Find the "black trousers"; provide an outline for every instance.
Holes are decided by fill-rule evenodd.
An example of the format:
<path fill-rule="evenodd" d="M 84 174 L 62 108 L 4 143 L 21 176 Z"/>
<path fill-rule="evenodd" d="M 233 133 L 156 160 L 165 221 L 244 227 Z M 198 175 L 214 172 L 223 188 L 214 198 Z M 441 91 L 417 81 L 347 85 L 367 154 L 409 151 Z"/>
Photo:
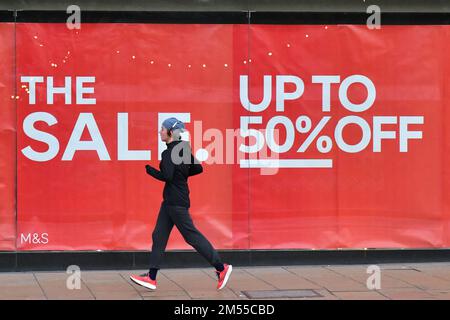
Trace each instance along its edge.
<path fill-rule="evenodd" d="M 159 269 L 163 256 L 172 228 L 175 225 L 187 243 L 190 245 L 200 254 L 213 266 L 221 263 L 221 260 L 217 252 L 210 243 L 199 231 L 194 225 L 188 209 L 184 207 L 167 205 L 163 203 L 160 209 L 155 228 L 152 234 L 153 243 L 150 258 L 150 268 Z"/>

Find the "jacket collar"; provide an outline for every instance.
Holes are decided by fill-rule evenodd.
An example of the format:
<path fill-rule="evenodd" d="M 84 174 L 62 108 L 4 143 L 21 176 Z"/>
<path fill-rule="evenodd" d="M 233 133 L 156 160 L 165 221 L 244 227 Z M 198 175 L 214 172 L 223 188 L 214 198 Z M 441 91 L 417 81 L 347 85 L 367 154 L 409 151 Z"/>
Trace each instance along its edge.
<path fill-rule="evenodd" d="M 180 140 L 176 141 L 173 141 L 169 143 L 166 143 L 166 145 L 168 149 L 172 149 L 175 145 L 178 145 L 176 144 L 183 142 Z"/>

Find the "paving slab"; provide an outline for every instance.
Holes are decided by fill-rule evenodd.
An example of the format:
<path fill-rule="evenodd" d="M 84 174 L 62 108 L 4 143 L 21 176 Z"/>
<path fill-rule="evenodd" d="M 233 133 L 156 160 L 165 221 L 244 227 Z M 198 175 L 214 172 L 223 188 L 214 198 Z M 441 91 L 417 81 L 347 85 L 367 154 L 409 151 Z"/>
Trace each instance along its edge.
<path fill-rule="evenodd" d="M 40 272 L 0 273 L 0 300 L 46 299 L 121 300 L 232 300 L 253 300 L 242 293 L 246 291 L 271 291 L 282 296 L 281 290 L 314 290 L 320 296 L 310 297 L 297 297 L 277 298 L 283 300 L 381 300 L 385 299 L 402 300 L 450 300 L 450 263 L 409 263 L 407 264 L 380 264 L 381 274 L 381 288 L 377 290 L 370 290 L 366 283 L 369 276 L 366 265 L 273 266 L 261 267 L 244 267 L 234 266 L 233 272 L 226 288 L 218 292 L 216 274 L 212 268 L 185 268 L 160 270 L 157 277 L 158 285 L 157 290 L 150 290 L 134 283 L 129 278 L 131 274 L 142 274 L 147 270 L 115 270 L 81 271 L 80 288 L 71 290 L 67 285 L 69 275 L 65 272 Z M 260 301 L 268 301 L 277 299 L 253 299 Z"/>
<path fill-rule="evenodd" d="M 331 291 L 367 291 L 368 289 L 366 285 L 347 277 L 341 275 L 326 268 L 322 267 L 305 267 L 286 267 L 285 269 L 290 271 L 304 278 L 309 281 L 327 289 Z"/>

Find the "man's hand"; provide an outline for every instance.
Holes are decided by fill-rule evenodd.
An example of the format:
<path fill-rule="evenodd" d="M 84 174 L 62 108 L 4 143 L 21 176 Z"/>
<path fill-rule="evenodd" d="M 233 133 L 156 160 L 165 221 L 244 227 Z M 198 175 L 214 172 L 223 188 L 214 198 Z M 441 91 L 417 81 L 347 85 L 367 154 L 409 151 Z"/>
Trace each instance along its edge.
<path fill-rule="evenodd" d="M 152 171 L 153 167 L 151 167 L 151 166 L 147 164 L 145 167 L 146 169 L 146 171 L 149 175 Z"/>

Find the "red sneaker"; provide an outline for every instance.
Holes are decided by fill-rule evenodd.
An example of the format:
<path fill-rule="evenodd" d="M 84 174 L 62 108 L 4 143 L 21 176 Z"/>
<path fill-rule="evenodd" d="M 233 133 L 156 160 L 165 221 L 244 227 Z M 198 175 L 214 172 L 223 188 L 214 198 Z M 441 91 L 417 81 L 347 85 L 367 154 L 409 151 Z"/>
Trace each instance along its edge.
<path fill-rule="evenodd" d="M 222 272 L 216 271 L 216 272 L 218 275 L 218 282 L 217 289 L 220 290 L 225 287 L 228 281 L 232 271 L 232 265 L 224 264 L 224 269 Z"/>
<path fill-rule="evenodd" d="M 157 285 L 157 284 L 156 280 L 151 280 L 148 273 L 145 274 L 139 276 L 137 275 L 132 275 L 131 274 L 130 279 L 136 283 L 149 289 L 155 290 Z"/>

